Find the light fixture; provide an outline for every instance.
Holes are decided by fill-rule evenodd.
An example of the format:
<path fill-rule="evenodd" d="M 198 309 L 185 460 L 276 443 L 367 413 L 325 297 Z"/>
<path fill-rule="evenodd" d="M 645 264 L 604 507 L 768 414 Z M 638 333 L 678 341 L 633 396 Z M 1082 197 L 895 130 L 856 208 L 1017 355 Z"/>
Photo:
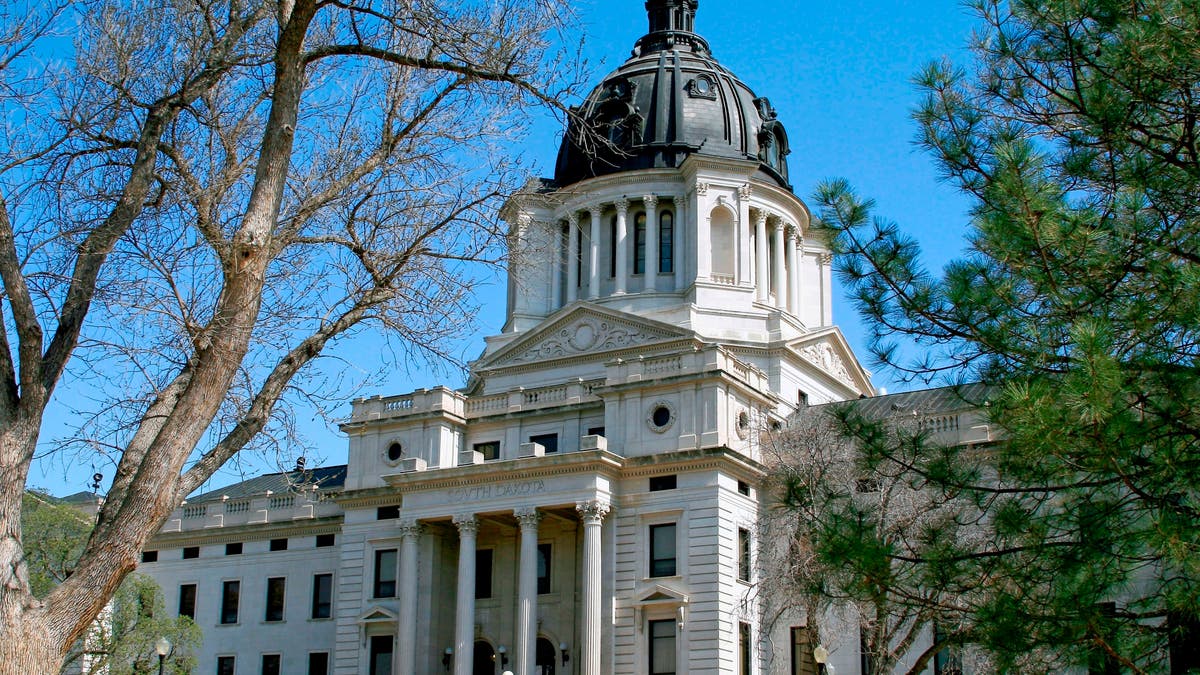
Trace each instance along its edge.
<path fill-rule="evenodd" d="M 819 644 L 813 649 L 813 656 L 817 666 L 817 670 L 820 675 L 830 675 L 831 668 L 826 665 L 827 663 L 829 652 L 824 646 Z"/>
<path fill-rule="evenodd" d="M 568 646 L 564 641 L 559 644 L 559 649 L 562 655 L 562 659 L 563 665 L 570 661 L 570 656 Z"/>
<path fill-rule="evenodd" d="M 507 654 L 507 650 L 504 645 L 500 645 L 497 649 L 500 659 L 502 669 L 509 661 Z"/>
<path fill-rule="evenodd" d="M 163 675 L 165 658 L 171 651 L 172 645 L 170 641 L 165 637 L 160 637 L 154 642 L 155 652 L 158 657 L 159 666 L 158 669 L 159 675 Z"/>
<path fill-rule="evenodd" d="M 450 671 L 451 664 L 453 656 L 453 648 L 449 647 L 446 647 L 443 654 L 442 663 L 446 672 Z"/>

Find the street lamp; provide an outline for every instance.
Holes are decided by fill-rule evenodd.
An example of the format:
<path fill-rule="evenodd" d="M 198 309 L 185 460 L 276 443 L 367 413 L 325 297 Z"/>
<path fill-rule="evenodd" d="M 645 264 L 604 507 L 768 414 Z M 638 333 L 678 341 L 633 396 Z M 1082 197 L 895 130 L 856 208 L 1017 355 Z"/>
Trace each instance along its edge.
<path fill-rule="evenodd" d="M 166 637 L 160 637 L 154 642 L 155 651 L 158 657 L 158 674 L 163 675 L 164 671 L 164 662 L 167 655 L 171 652 L 172 644 Z"/>
<path fill-rule="evenodd" d="M 831 675 L 832 666 L 827 666 L 828 654 L 828 650 L 819 644 L 813 651 L 813 656 L 817 666 L 818 675 Z"/>

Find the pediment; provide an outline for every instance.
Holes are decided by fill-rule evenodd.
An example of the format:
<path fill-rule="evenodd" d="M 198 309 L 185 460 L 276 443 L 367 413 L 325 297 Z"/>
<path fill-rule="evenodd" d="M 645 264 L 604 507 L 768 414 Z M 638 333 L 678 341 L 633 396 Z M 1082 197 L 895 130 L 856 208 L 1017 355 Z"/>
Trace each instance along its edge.
<path fill-rule="evenodd" d="M 789 342 L 787 346 L 803 361 L 837 382 L 860 394 L 873 394 L 874 390 L 870 382 L 870 374 L 862 367 L 838 328 L 828 328 Z"/>
<path fill-rule="evenodd" d="M 589 303 L 575 303 L 551 316 L 541 325 L 474 366 L 475 370 L 487 370 L 620 350 L 690 337 L 693 333 L 668 324 L 595 306 Z"/>
<path fill-rule="evenodd" d="M 397 621 L 397 614 L 384 607 L 375 606 L 370 608 L 359 616 L 358 623 L 370 623 L 393 622 Z"/>
<path fill-rule="evenodd" d="M 637 599 L 633 604 L 637 606 L 654 605 L 686 605 L 689 601 L 688 594 L 664 584 L 654 584 L 648 588 L 644 588 L 636 595 Z"/>

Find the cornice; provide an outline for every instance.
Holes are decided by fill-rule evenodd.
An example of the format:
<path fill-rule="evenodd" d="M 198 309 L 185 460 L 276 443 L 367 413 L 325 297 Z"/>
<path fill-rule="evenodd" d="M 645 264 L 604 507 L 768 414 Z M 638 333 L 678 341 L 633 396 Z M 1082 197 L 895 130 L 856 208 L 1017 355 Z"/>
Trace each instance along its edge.
<path fill-rule="evenodd" d="M 289 522 L 245 524 L 156 534 L 148 542 L 145 548 L 172 548 L 196 545 L 207 545 L 260 540 L 296 536 L 314 536 L 320 534 L 336 534 L 342 530 L 343 515 L 297 520 Z"/>

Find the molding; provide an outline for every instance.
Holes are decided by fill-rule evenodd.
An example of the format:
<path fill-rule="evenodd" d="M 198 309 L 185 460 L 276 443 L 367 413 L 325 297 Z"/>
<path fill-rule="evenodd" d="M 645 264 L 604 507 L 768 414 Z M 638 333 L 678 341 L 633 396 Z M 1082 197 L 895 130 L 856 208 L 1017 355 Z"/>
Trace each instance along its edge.
<path fill-rule="evenodd" d="M 277 538 L 299 536 L 313 536 L 321 534 L 338 534 L 343 531 L 344 519 L 342 515 L 288 522 L 243 524 L 234 526 L 206 528 L 167 533 L 159 533 L 150 538 L 146 545 L 147 549 L 160 549 L 199 545 L 207 545 L 266 540 Z"/>

